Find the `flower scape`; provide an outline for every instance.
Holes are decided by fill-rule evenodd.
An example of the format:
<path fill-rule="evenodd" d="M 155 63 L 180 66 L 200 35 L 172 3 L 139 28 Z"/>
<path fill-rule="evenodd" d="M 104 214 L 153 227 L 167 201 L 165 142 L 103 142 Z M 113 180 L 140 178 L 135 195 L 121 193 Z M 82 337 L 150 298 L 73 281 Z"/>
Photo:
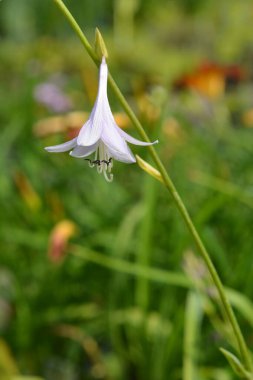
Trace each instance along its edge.
<path fill-rule="evenodd" d="M 108 69 L 105 57 L 103 57 L 100 67 L 99 74 L 99 84 L 97 97 L 89 118 L 80 130 L 78 136 L 69 141 L 62 144 L 44 148 L 49 152 L 56 153 L 70 151 L 70 155 L 77 158 L 84 158 L 88 161 L 90 167 L 96 166 L 98 173 L 103 173 L 105 179 L 110 183 L 113 179 L 113 175 L 111 172 L 113 165 L 113 159 L 126 163 L 135 163 L 136 159 L 127 144 L 128 143 L 136 145 L 146 146 L 158 143 L 158 139 L 154 142 L 144 142 L 134 138 L 119 128 L 114 119 L 109 103 L 107 95 L 107 89 Z M 94 153 L 94 159 L 85 158 Z"/>

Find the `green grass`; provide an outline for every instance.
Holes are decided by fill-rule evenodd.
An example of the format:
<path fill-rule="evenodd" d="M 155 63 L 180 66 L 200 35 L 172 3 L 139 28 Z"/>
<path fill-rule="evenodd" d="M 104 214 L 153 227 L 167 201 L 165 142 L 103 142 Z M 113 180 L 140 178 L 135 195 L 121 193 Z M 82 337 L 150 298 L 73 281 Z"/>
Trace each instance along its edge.
<path fill-rule="evenodd" d="M 220 345 L 227 348 L 231 337 L 227 324 L 222 321 L 216 300 L 212 295 L 212 285 L 179 214 L 161 185 L 150 178 L 135 165 L 114 164 L 114 182 L 109 184 L 83 161 L 70 158 L 67 154 L 50 155 L 42 147 L 67 139 L 66 135 L 53 135 L 41 138 L 36 135 L 33 126 L 40 119 L 54 114 L 35 102 L 33 94 L 37 85 L 59 73 L 64 76 L 64 90 L 72 100 L 74 110 L 91 111 L 90 90 L 96 91 L 97 74 L 79 44 L 68 29 L 59 26 L 59 38 L 54 35 L 61 16 L 54 10 L 48 28 L 51 33 L 44 37 L 46 25 L 39 23 L 33 37 L 20 44 L 3 22 L 1 30 L 5 33 L 0 48 L 0 119 L 1 123 L 0 150 L 0 378 L 4 380 L 27 379 L 38 376 L 46 380 L 87 380 L 91 379 L 160 380 L 231 380 L 235 378 L 219 350 Z M 137 36 L 135 53 L 122 53 L 115 44 L 110 18 L 106 18 L 108 27 L 105 36 L 111 55 L 111 69 L 121 88 L 139 115 L 149 135 L 161 138 L 158 149 L 208 248 L 234 307 L 248 344 L 252 348 L 253 293 L 252 234 L 253 177 L 252 164 L 253 139 L 252 130 L 243 126 L 242 117 L 245 111 L 252 108 L 251 76 L 215 100 L 203 99 L 191 92 L 180 93 L 172 90 L 171 82 L 181 73 L 206 59 L 230 63 L 242 62 L 243 66 L 250 69 L 251 59 L 249 25 L 240 21 L 245 19 L 251 3 L 246 1 L 241 5 L 234 1 L 224 10 L 215 8 L 207 1 L 205 6 L 188 9 L 172 6 L 165 9 L 151 1 L 140 8 L 135 25 Z M 65 251 L 65 258 L 58 266 L 50 261 L 47 254 L 50 234 L 57 223 L 66 218 L 76 224 L 76 232 Z M 148 109 L 139 111 L 140 95 L 148 96 L 153 107 L 158 107 L 157 86 L 163 86 L 166 94 L 166 103 L 160 119 L 154 122 L 147 117 Z M 27 179 L 33 189 L 33 193 L 16 184 L 20 174 Z M 235 18 L 241 24 L 238 33 L 230 33 Z M 176 136 L 168 132 L 168 123 L 173 124 L 177 120 Z M 91 11 L 89 26 L 101 26 Z M 145 148 L 132 149 L 149 161 Z M 120 110 L 116 100 L 109 94 L 114 111 Z M 99 14 L 108 15 L 101 7 Z M 85 12 L 81 19 L 85 25 Z M 154 31 L 151 39 L 150 26 Z"/>

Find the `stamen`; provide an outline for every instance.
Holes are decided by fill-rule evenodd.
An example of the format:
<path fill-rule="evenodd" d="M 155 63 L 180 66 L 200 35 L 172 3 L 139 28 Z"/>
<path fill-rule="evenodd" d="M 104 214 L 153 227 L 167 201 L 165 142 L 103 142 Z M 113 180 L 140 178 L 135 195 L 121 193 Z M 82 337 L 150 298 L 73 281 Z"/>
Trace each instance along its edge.
<path fill-rule="evenodd" d="M 102 165 L 97 165 L 97 171 L 100 175 L 102 173 L 103 169 Z"/>
<path fill-rule="evenodd" d="M 89 159 L 84 159 L 87 161 L 89 161 L 89 167 L 92 167 L 90 168 L 94 167 L 94 163 Z"/>
<path fill-rule="evenodd" d="M 111 174 L 111 170 L 113 166 L 113 162 L 112 157 L 109 156 L 109 153 L 107 148 L 104 143 L 101 142 L 96 150 L 94 160 L 86 159 L 85 160 L 89 161 L 89 166 L 92 167 L 97 166 L 97 171 L 100 175 L 102 172 L 105 178 L 107 182 L 112 182 L 113 178 L 113 174 Z"/>
<path fill-rule="evenodd" d="M 105 178 L 107 182 L 112 182 L 113 180 L 113 174 L 109 174 L 109 176 L 108 176 L 106 171 L 104 171 L 103 174 L 104 174 L 104 178 Z"/>

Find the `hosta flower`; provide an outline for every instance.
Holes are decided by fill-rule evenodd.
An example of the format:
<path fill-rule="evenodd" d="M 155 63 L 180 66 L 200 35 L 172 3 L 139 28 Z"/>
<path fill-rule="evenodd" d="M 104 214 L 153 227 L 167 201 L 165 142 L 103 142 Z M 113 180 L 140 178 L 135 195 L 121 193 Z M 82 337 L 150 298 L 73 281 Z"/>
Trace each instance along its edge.
<path fill-rule="evenodd" d="M 133 163 L 137 161 L 127 144 L 127 142 L 132 144 L 145 146 L 153 144 L 158 142 L 151 143 L 143 142 L 132 137 L 118 127 L 113 117 L 108 100 L 107 93 L 107 87 L 108 69 L 104 56 L 100 67 L 98 92 L 96 100 L 88 121 L 82 127 L 77 137 L 65 143 L 58 145 L 44 148 L 49 152 L 63 152 L 71 150 L 70 155 L 74 157 L 81 158 L 87 157 L 95 152 L 94 159 L 86 159 L 91 167 L 96 165 L 99 173 L 103 173 L 106 180 L 110 182 L 113 178 L 111 171 L 113 164 L 113 159 L 126 163 Z"/>

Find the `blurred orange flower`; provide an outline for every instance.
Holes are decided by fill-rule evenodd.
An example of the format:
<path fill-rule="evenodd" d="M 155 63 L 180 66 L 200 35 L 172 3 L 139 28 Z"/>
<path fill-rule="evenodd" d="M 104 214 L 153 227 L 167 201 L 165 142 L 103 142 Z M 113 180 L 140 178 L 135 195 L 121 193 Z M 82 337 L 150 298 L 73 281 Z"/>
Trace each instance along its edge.
<path fill-rule="evenodd" d="M 220 96 L 224 93 L 226 85 L 236 84 L 245 78 L 245 72 L 242 67 L 238 66 L 239 65 L 224 66 L 214 63 L 207 62 L 202 64 L 195 70 L 191 73 L 184 75 L 178 79 L 174 83 L 174 89 L 180 89 L 191 88 L 206 96 L 210 98 L 216 98 Z"/>
<path fill-rule="evenodd" d="M 58 263 L 62 261 L 65 255 L 66 251 L 66 249 L 69 239 L 76 234 L 77 230 L 76 226 L 72 221 L 68 220 L 62 220 L 55 225 L 51 232 L 49 239 L 48 252 L 48 256 L 51 261 L 55 263 Z"/>

